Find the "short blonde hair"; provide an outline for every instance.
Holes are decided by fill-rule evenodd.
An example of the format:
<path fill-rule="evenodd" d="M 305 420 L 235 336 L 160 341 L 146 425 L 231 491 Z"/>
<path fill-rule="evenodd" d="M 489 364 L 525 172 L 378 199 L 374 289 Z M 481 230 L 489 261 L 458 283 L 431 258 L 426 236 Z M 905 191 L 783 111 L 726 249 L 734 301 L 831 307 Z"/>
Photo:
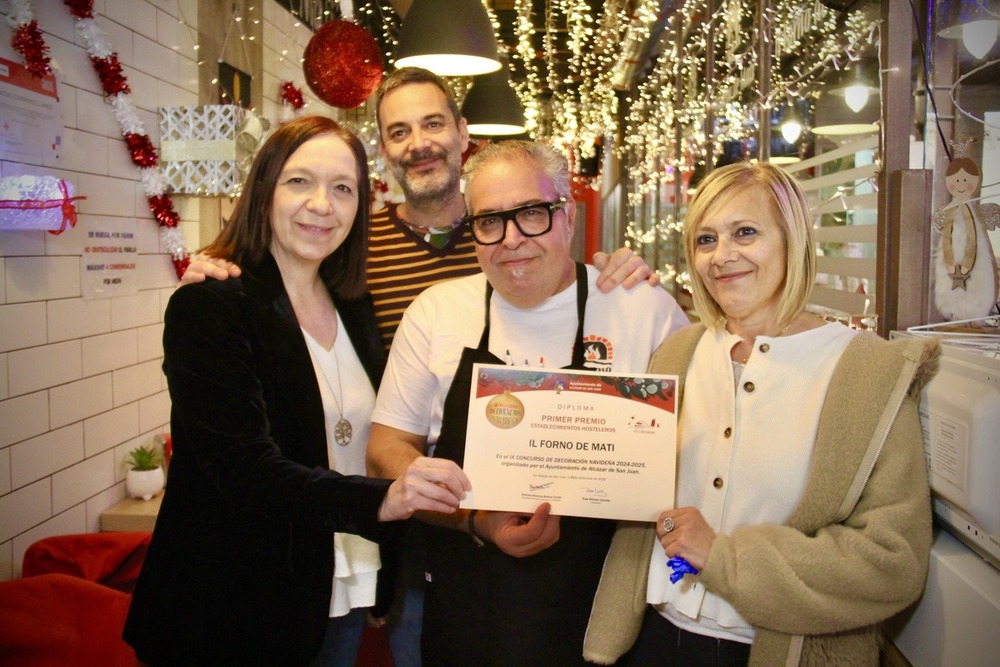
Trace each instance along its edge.
<path fill-rule="evenodd" d="M 724 325 L 726 314 L 712 297 L 694 267 L 695 246 L 698 229 L 704 220 L 732 197 L 737 197 L 750 188 L 759 188 L 765 195 L 774 218 L 780 225 L 786 253 L 786 274 L 778 304 L 777 321 L 778 326 L 786 326 L 806 307 L 815 279 L 816 267 L 813 217 L 802 188 L 792 176 L 780 168 L 769 163 L 738 162 L 713 170 L 701 183 L 687 211 L 683 234 L 685 253 L 690 276 L 695 307 L 702 322 L 711 329 L 717 329 Z"/>

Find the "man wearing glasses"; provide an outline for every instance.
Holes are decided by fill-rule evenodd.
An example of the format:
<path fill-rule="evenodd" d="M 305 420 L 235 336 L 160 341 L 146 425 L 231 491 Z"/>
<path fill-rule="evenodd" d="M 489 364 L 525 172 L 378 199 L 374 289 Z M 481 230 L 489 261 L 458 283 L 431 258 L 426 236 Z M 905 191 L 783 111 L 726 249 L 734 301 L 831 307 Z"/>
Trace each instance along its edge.
<path fill-rule="evenodd" d="M 573 262 L 570 249 L 576 214 L 565 157 L 541 143 L 509 141 L 487 146 L 470 159 L 466 167 L 468 215 L 464 219 L 476 243 L 475 252 L 482 274 L 443 283 L 425 290 L 407 310 L 396 333 L 374 411 L 368 454 L 369 470 L 379 476 L 396 477 L 409 461 L 426 452 L 463 463 L 472 364 L 476 362 L 643 373 L 654 350 L 667 335 L 688 322 L 669 294 L 648 284 L 603 293 L 596 289 L 597 270 Z M 552 515 L 545 502 L 531 515 L 484 511 L 421 516 L 430 526 L 422 649 L 425 665 L 582 665 L 582 642 L 594 592 L 614 527 L 614 522 Z"/>
<path fill-rule="evenodd" d="M 468 130 L 452 91 L 444 79 L 422 68 L 406 67 L 395 70 L 383 80 L 373 98 L 379 126 L 380 150 L 387 168 L 402 189 L 406 201 L 373 212 L 369 234 L 367 280 L 373 299 L 380 336 L 388 349 L 404 310 L 429 285 L 479 273 L 473 242 L 464 223 L 466 206 L 460 187 L 462 156 L 469 146 Z M 417 645 L 420 631 L 422 570 L 420 526 L 412 526 L 404 542 L 398 594 L 388 623 L 395 667 L 420 667 Z M 610 256 L 598 252 L 593 260 L 604 272 L 597 288 L 606 292 L 621 284 L 629 287 L 643 280 L 659 281 L 641 259 L 624 247 Z M 239 275 L 240 269 L 232 263 L 198 254 L 184 275 L 181 283 L 199 282 L 208 277 L 220 279 Z"/>

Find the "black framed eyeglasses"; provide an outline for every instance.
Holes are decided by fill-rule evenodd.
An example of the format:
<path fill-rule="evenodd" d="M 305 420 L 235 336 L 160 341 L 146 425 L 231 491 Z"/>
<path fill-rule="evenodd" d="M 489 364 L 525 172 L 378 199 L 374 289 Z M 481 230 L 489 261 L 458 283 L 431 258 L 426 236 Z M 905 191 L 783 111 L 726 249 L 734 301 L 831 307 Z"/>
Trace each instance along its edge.
<path fill-rule="evenodd" d="M 506 236 L 507 220 L 513 221 L 521 235 L 525 237 L 536 237 L 551 231 L 554 211 L 562 209 L 567 202 L 563 197 L 555 201 L 528 204 L 505 210 L 469 216 L 465 220 L 471 231 L 475 242 L 481 245 L 491 245 L 501 243 Z"/>

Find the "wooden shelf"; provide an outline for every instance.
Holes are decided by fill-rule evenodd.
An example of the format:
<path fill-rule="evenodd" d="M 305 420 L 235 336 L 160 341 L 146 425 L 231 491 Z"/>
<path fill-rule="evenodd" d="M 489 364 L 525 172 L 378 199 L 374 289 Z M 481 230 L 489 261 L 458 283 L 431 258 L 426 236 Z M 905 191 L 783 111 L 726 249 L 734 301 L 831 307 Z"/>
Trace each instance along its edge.
<path fill-rule="evenodd" d="M 111 532 L 134 531 L 152 531 L 160 506 L 163 494 L 162 492 L 148 501 L 128 498 L 124 499 L 100 514 L 100 526 L 102 531 Z"/>

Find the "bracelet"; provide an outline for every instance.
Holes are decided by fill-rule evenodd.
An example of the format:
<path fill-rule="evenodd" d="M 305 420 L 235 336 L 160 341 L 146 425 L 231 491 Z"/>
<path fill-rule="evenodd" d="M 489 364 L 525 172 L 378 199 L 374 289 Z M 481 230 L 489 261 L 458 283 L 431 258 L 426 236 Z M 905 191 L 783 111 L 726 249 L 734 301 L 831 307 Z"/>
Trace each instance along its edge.
<path fill-rule="evenodd" d="M 472 539 L 478 547 L 484 547 L 486 543 L 478 534 L 475 528 L 475 518 L 478 511 L 476 508 L 469 511 L 467 522 L 468 526 L 468 531 Z"/>

